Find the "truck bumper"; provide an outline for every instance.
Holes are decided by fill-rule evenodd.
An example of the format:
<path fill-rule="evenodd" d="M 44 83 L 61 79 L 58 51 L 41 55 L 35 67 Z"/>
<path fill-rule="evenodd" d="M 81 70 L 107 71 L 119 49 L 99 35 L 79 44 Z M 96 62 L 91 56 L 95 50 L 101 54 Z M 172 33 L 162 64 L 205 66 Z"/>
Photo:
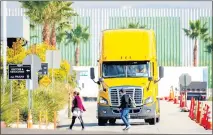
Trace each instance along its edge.
<path fill-rule="evenodd" d="M 149 106 L 145 105 L 142 105 L 144 106 L 134 108 L 130 108 L 130 118 L 133 119 L 148 119 L 156 117 L 160 117 L 156 114 L 156 104 L 153 104 Z M 118 107 L 103 106 L 99 105 L 98 104 L 97 117 L 106 118 L 122 119 L 121 118 L 121 114 Z"/>

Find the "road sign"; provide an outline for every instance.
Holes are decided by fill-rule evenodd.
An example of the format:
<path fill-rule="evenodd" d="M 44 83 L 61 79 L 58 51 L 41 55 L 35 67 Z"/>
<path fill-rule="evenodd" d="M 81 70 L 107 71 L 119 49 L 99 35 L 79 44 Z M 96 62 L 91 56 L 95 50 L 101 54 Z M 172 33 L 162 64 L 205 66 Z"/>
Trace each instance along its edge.
<path fill-rule="evenodd" d="M 187 73 L 182 74 L 179 78 L 179 82 L 182 86 L 187 87 L 191 82 L 191 76 Z"/>
<path fill-rule="evenodd" d="M 9 80 L 26 80 L 31 79 L 31 65 L 20 65 L 22 64 L 18 65 L 12 64 L 10 65 L 9 66 L 9 71 L 8 76 Z"/>
<path fill-rule="evenodd" d="M 23 63 L 24 64 L 30 64 L 32 68 L 31 67 L 32 73 L 32 79 L 28 81 L 26 81 L 26 87 L 28 90 L 32 90 L 38 88 L 38 77 L 37 73 L 41 68 L 41 62 L 40 58 L 36 55 L 35 54 L 31 54 L 29 55 L 28 55 L 24 58 Z"/>
<path fill-rule="evenodd" d="M 48 63 L 41 63 L 41 68 L 38 72 L 39 75 L 47 75 L 48 73 Z"/>
<path fill-rule="evenodd" d="M 40 85 L 41 84 L 47 87 L 51 82 L 51 81 L 48 76 L 44 76 L 40 81 Z"/>
<path fill-rule="evenodd" d="M 56 69 L 60 68 L 61 58 L 61 52 L 58 50 L 47 50 L 46 53 L 46 61 L 48 64 L 49 68 L 56 68 Z"/>

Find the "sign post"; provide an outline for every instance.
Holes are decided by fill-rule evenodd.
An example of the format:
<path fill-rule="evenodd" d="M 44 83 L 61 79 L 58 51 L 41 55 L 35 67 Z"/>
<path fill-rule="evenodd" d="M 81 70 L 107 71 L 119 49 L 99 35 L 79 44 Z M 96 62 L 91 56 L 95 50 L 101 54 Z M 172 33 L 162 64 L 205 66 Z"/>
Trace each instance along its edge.
<path fill-rule="evenodd" d="M 61 58 L 61 54 L 59 50 L 47 50 L 46 53 L 46 64 L 47 62 L 50 69 L 51 67 L 52 71 L 52 89 L 54 89 L 54 71 L 53 73 L 54 69 L 58 69 L 60 68 Z"/>
<path fill-rule="evenodd" d="M 179 78 L 179 82 L 183 87 L 184 85 L 185 97 L 185 106 L 187 103 L 187 88 L 186 90 L 187 86 L 191 83 L 191 76 L 187 73 L 182 74 Z"/>
<path fill-rule="evenodd" d="M 31 80 L 27 80 L 26 82 L 26 86 L 28 90 L 28 102 L 29 104 L 28 105 L 30 110 L 32 107 L 32 96 L 33 98 L 32 94 L 32 90 L 37 88 L 38 86 L 38 77 L 37 73 L 41 68 L 41 62 L 40 58 L 37 55 L 33 54 L 29 54 L 31 55 L 27 55 L 23 61 L 22 63 L 25 64 L 30 64 L 32 68 L 31 70 L 32 70 L 31 74 L 32 78 Z"/>

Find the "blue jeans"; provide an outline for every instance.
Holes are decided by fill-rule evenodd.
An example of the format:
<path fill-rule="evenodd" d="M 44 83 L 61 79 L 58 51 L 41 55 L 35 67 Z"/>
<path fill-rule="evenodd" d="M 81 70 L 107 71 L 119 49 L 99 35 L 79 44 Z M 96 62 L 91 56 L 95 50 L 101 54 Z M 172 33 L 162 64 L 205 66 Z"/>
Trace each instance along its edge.
<path fill-rule="evenodd" d="M 128 117 L 129 113 L 129 109 L 127 108 L 125 108 L 121 110 L 121 118 L 126 126 L 127 128 L 130 124 L 129 123 L 129 118 Z"/>

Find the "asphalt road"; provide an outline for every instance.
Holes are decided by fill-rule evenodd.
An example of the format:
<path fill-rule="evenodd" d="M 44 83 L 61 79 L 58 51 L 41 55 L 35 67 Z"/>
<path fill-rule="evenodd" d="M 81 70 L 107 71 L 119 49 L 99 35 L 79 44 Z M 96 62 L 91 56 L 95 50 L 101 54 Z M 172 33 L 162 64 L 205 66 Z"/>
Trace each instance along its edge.
<path fill-rule="evenodd" d="M 81 124 L 80 126 L 78 119 L 76 122 L 75 126 L 72 131 L 68 129 L 71 119 L 67 119 L 67 109 L 63 110 L 65 111 L 60 112 L 60 122 L 59 126 L 57 130 L 48 130 L 30 129 L 32 130 L 26 129 L 2 129 L 2 134 L 133 134 L 187 134 L 211 134 L 213 130 L 206 130 L 195 122 L 188 118 L 188 112 L 180 112 L 179 106 L 180 105 L 176 104 L 171 103 L 173 102 L 161 101 L 161 122 L 155 125 L 148 125 L 144 123 L 144 120 L 130 120 L 132 126 L 130 130 L 128 131 L 123 131 L 124 126 L 121 120 L 117 121 L 117 125 L 98 126 L 97 124 L 96 113 L 96 109 L 97 103 L 95 102 L 88 102 L 84 103 L 87 110 L 84 114 L 84 117 L 83 117 L 85 125 L 86 126 L 84 131 L 81 131 Z M 207 104 L 212 105 L 212 102 Z"/>
<path fill-rule="evenodd" d="M 185 134 L 189 133 L 190 134 L 196 134 L 200 133 L 205 134 L 211 134 L 213 130 L 206 130 L 188 117 L 189 112 L 180 112 L 179 105 L 180 104 L 173 104 L 172 102 L 162 101 L 160 102 L 161 110 L 161 118 L 160 123 L 159 123 L 155 125 L 148 125 L 144 123 L 144 120 L 130 120 L 132 126 L 128 133 L 138 133 L 142 134 L 149 133 L 158 134 L 162 133 L 169 134 L 175 133 L 178 134 L 182 133 Z M 119 133 L 124 133 L 123 129 L 124 127 L 123 122 L 120 120 L 115 123 L 117 123 L 116 125 L 98 126 L 97 124 L 96 113 L 96 109 L 97 103 L 93 102 L 86 102 L 85 105 L 87 112 L 84 113 L 84 117 L 83 118 L 86 126 L 85 130 L 90 131 L 98 131 L 104 133 L 106 132 L 104 131 L 111 131 Z M 66 121 L 61 122 L 59 126 L 59 129 L 64 130 L 68 130 L 69 125 L 71 120 L 66 119 Z M 77 120 L 76 126 L 72 128 L 76 131 L 81 131 L 81 126 Z M 190 102 L 189 100 L 188 106 L 190 106 Z M 211 103 L 208 102 L 209 105 L 212 106 Z M 66 111 L 65 116 L 67 113 Z"/>

